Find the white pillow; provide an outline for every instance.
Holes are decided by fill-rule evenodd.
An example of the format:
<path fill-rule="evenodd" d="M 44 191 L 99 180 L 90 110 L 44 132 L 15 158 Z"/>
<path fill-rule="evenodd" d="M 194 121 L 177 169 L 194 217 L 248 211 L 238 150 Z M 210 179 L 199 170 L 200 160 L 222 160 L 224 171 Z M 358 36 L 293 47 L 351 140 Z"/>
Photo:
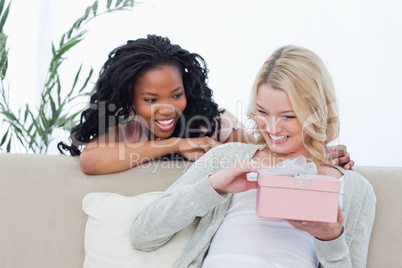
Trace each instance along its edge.
<path fill-rule="evenodd" d="M 170 241 L 160 248 L 154 251 L 146 252 L 135 250 L 131 245 L 129 235 L 130 228 L 133 221 L 140 211 L 157 198 L 161 196 L 163 192 L 151 192 L 132 197 L 129 197 L 111 193 L 91 193 L 86 195 L 83 200 L 82 205 L 83 210 L 88 216 L 85 232 L 85 253 L 84 268 L 115 268 L 124 267 L 153 268 L 170 267 L 180 255 L 185 246 L 192 236 L 197 224 L 197 220 L 192 224 L 175 235 Z"/>

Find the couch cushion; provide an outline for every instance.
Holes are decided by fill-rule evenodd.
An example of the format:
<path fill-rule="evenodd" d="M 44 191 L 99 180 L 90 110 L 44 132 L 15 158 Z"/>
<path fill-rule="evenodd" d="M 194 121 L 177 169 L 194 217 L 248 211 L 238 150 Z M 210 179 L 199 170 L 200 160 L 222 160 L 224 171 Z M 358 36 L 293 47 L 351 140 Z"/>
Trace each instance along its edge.
<path fill-rule="evenodd" d="M 196 221 L 175 235 L 170 241 L 160 248 L 153 251 L 147 252 L 136 250 L 131 246 L 129 235 L 129 230 L 133 221 L 140 211 L 156 198 L 160 197 L 163 192 L 151 192 L 132 197 L 129 197 L 111 193 L 92 193 L 88 194 L 84 197 L 82 207 L 84 211 L 88 216 L 88 220 L 86 224 L 85 239 L 85 255 L 84 268 L 105 268 L 134 267 L 160 268 L 162 263 L 164 267 L 171 267 L 174 262 L 179 256 L 187 243 L 193 234 L 197 223 Z"/>

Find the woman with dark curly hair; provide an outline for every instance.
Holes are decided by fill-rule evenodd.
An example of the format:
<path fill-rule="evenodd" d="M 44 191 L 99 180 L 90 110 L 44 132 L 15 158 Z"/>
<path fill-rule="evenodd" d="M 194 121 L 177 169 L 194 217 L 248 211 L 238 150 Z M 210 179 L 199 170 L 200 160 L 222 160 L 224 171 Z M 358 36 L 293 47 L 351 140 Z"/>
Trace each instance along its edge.
<path fill-rule="evenodd" d="M 118 47 L 111 52 L 102 69 L 88 108 L 82 112 L 80 123 L 72 129 L 70 136 L 73 144 L 69 145 L 62 142 L 58 144 L 59 152 L 68 151 L 74 156 L 80 155 L 81 169 L 88 174 L 99 174 L 116 172 L 128 169 L 141 163 L 173 153 L 190 160 L 196 160 L 211 148 L 223 142 L 233 141 L 252 142 L 252 137 L 248 136 L 242 124 L 229 112 L 219 108 L 213 99 L 213 93 L 206 83 L 208 70 L 204 60 L 199 54 L 191 53 L 177 45 L 171 44 L 168 38 L 149 34 L 146 39 L 142 38 Z M 87 144 L 81 153 L 80 146 Z"/>
<path fill-rule="evenodd" d="M 89 107 L 82 112 L 80 123 L 72 129 L 70 136 L 72 144 L 59 143 L 58 148 L 61 153 L 67 151 L 73 156 L 80 156 L 81 169 L 88 174 L 102 174 L 122 171 L 148 161 L 168 155 L 175 155 L 192 161 L 196 160 L 213 147 L 222 143 L 233 142 L 254 143 L 253 137 L 248 135 L 242 123 L 229 112 L 219 108 L 213 99 L 213 92 L 207 85 L 207 64 L 200 55 L 190 52 L 171 42 L 168 38 L 149 34 L 147 37 L 131 41 L 114 49 L 101 69 L 94 93 L 91 97 Z M 332 147 L 334 164 L 343 163 L 351 167 L 354 165 L 344 145 Z M 85 145 L 84 150 L 79 148 Z"/>

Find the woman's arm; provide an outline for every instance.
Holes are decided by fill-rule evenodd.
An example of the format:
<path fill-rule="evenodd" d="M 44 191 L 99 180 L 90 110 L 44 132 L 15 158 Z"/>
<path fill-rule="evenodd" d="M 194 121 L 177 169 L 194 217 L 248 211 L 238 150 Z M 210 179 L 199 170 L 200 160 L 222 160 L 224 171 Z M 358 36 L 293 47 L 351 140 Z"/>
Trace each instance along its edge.
<path fill-rule="evenodd" d="M 349 208 L 345 211 L 346 217 L 344 225 L 344 231 L 340 237 L 331 241 L 321 241 L 315 238 L 315 243 L 317 255 L 322 267 L 330 268 L 333 267 L 366 267 L 369 244 L 375 216 L 375 208 L 376 198 L 373 189 L 370 184 L 359 175 L 355 175 L 349 179 L 353 184 L 345 184 L 345 191 L 344 206 Z M 345 177 L 346 175 L 344 170 Z"/>
<path fill-rule="evenodd" d="M 373 208 L 362 215 L 354 230 L 348 235 L 346 231 L 337 239 L 330 241 L 321 241 L 315 238 L 315 242 L 317 253 L 317 255 L 321 265 L 320 267 L 326 268 L 337 267 L 347 268 L 362 267 L 366 267 L 368 254 L 368 250 L 371 233 L 374 220 L 375 209 Z M 347 240 L 351 240 L 351 244 L 348 245 Z M 351 238 L 347 238 L 348 236 L 352 236 Z"/>
<path fill-rule="evenodd" d="M 209 164 L 209 159 L 213 159 L 213 151 L 210 151 L 190 167 L 188 171 L 166 190 L 163 196 L 153 202 L 139 214 L 133 223 L 130 232 L 131 241 L 135 248 L 146 251 L 157 249 L 168 241 L 173 235 L 186 227 L 190 224 L 198 217 L 202 217 L 221 202 L 227 199 L 215 191 L 209 182 L 208 175 L 214 172 L 213 166 Z"/>
<path fill-rule="evenodd" d="M 251 134 L 247 133 L 247 131 L 243 125 L 242 127 L 241 127 L 237 129 L 233 129 L 229 136 L 223 143 L 236 142 L 246 143 L 255 144 L 255 139 Z"/>
<path fill-rule="evenodd" d="M 229 197 L 228 193 L 243 192 L 257 187 L 257 182 L 248 182 L 246 174 L 258 170 L 250 162 L 245 160 L 249 156 L 244 153 L 250 151 L 247 148 L 243 150 L 233 143 L 231 148 L 223 146 L 214 149 L 210 151 L 192 165 L 186 173 L 170 187 L 165 192 L 163 196 L 153 202 L 138 215 L 131 228 L 130 234 L 132 242 L 135 248 L 146 251 L 152 250 L 156 249 L 166 243 L 173 235 L 186 227 L 190 224 L 198 217 L 203 217 L 207 214 L 210 216 L 201 220 L 205 226 L 208 221 L 211 225 L 215 218 L 219 213 L 223 217 L 229 204 Z M 230 154 L 235 151 L 238 151 L 240 159 L 236 161 L 236 157 Z"/>
<path fill-rule="evenodd" d="M 119 172 L 129 169 L 143 163 L 172 153 L 176 153 L 181 155 L 189 160 L 195 161 L 210 149 L 220 144 L 220 143 L 208 137 L 182 139 L 180 138 L 171 138 L 163 140 L 151 141 L 132 143 L 122 142 L 119 136 L 119 132 L 117 127 L 111 128 L 109 132 L 99 137 L 96 137 L 89 142 L 80 155 L 80 163 L 83 172 L 87 174 L 103 174 Z"/>
<path fill-rule="evenodd" d="M 219 135 L 219 138 L 223 143 L 236 142 L 255 144 L 255 140 L 254 136 L 248 133 L 247 129 L 241 121 L 231 113 L 227 110 L 223 110 L 225 111 L 221 114 L 221 127 Z M 214 139 L 218 139 L 218 135 L 214 135 Z"/>
<path fill-rule="evenodd" d="M 315 243 L 317 255 L 321 265 L 320 267 L 330 268 L 333 267 L 351 268 L 356 267 L 366 267 L 368 249 L 371 231 L 373 225 L 374 215 L 374 208 L 369 211 L 359 218 L 359 220 L 354 230 L 345 232 L 342 226 L 345 216 L 339 207 L 338 214 L 338 223 L 332 223 L 309 222 L 295 221 L 287 221 L 297 229 L 308 233 L 315 237 Z M 350 246 L 347 242 L 347 236 L 351 235 L 352 237 Z M 351 228 L 347 224 L 345 228 Z M 333 227 L 336 225 L 335 232 Z"/>
<path fill-rule="evenodd" d="M 226 198 L 218 194 L 211 186 L 207 176 L 205 176 L 197 182 L 193 184 L 189 184 L 176 191 L 164 195 L 153 202 L 138 215 L 133 224 L 130 230 L 130 236 L 133 246 L 137 249 L 145 251 L 155 250 L 169 241 L 174 234 L 180 231 L 192 223 L 196 218 L 205 216 L 209 211 L 215 207 Z"/>

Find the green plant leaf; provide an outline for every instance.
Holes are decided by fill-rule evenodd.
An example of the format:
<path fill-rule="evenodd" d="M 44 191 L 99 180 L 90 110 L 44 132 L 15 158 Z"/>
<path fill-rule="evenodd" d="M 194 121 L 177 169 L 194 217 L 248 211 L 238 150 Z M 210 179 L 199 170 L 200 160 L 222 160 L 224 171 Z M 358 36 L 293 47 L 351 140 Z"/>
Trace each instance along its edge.
<path fill-rule="evenodd" d="M 79 91 L 79 93 L 83 92 L 84 89 L 86 89 L 89 82 L 92 76 L 93 72 L 93 68 L 91 68 L 89 73 L 84 83 Z"/>
<path fill-rule="evenodd" d="M 29 113 L 29 107 L 27 103 L 25 107 L 24 119 L 24 123 L 25 123 L 28 117 Z"/>
<path fill-rule="evenodd" d="M 124 0 L 117 0 L 115 7 L 118 7 L 123 1 Z"/>
<path fill-rule="evenodd" d="M 57 78 L 56 82 L 57 86 L 58 98 L 58 103 L 60 107 L 61 108 L 62 108 L 61 103 L 61 94 L 60 96 L 61 88 L 61 83 L 58 75 Z"/>
<path fill-rule="evenodd" d="M 43 111 L 44 110 L 39 110 L 39 117 L 41 120 L 41 122 L 44 128 L 42 129 L 46 130 L 49 126 L 49 123 Z"/>
<path fill-rule="evenodd" d="M 14 114 L 14 113 L 11 112 L 6 110 L 4 110 L 0 112 L 2 114 L 8 118 L 9 120 L 14 121 L 18 121 L 18 120 Z"/>
<path fill-rule="evenodd" d="M 7 137 L 10 129 L 8 129 L 5 134 L 4 134 L 0 143 L 0 146 L 2 146 L 6 140 Z"/>
<path fill-rule="evenodd" d="M 66 34 L 66 35 L 68 39 L 71 38 L 72 33 L 74 30 L 74 28 L 71 28 Z M 65 44 L 63 43 L 62 43 L 60 44 Z"/>
<path fill-rule="evenodd" d="M 55 48 L 53 42 L 51 48 L 52 46 L 52 54 L 54 58 L 57 52 Z"/>
<path fill-rule="evenodd" d="M 72 127 L 77 124 L 76 120 L 74 120 L 78 117 L 77 116 L 81 114 L 81 112 L 79 111 L 66 118 L 63 124 L 62 125 L 64 130 L 71 130 Z"/>
<path fill-rule="evenodd" d="M 72 87 L 72 91 L 73 91 L 78 81 L 82 68 L 82 64 L 81 64 L 78 70 L 74 79 Z"/>
<path fill-rule="evenodd" d="M 57 55 L 55 55 L 59 58 L 61 58 L 62 55 L 76 45 L 82 41 L 83 39 L 84 32 L 83 32 L 81 33 L 80 33 L 74 38 L 70 40 L 66 43 L 59 49 Z"/>
<path fill-rule="evenodd" d="M 86 19 L 85 17 L 82 17 L 76 21 L 73 25 L 72 30 L 71 28 L 71 32 L 72 34 L 73 29 L 78 29 L 81 25 Z M 71 34 L 69 35 L 71 36 Z"/>
<path fill-rule="evenodd" d="M 67 115 L 62 115 L 64 116 L 59 116 L 55 122 L 55 124 L 54 122 L 55 126 L 59 127 L 63 127 L 65 123 Z"/>
<path fill-rule="evenodd" d="M 52 84 L 52 82 L 57 75 L 58 77 L 57 71 L 59 67 L 61 64 L 61 62 L 58 63 L 52 66 L 51 67 L 49 71 L 49 77 L 47 82 L 45 86 L 46 87 L 48 87 L 51 82 Z"/>
<path fill-rule="evenodd" d="M 10 122 L 10 127 L 14 130 L 11 133 L 10 138 L 9 138 L 11 142 L 13 134 L 20 142 L 21 145 L 25 148 L 26 148 L 25 141 L 24 143 L 25 138 L 23 133 L 21 129 L 13 122 Z"/>
<path fill-rule="evenodd" d="M 56 105 L 51 95 L 49 95 L 49 99 L 51 107 L 51 110 L 52 114 L 55 114 L 56 110 Z"/>
<path fill-rule="evenodd" d="M 60 48 L 64 43 L 66 35 L 67 34 L 63 34 L 59 43 Z M 53 45 L 52 43 L 52 46 L 54 49 Z M 55 53 L 52 54 L 55 55 Z"/>
<path fill-rule="evenodd" d="M 0 22 L 0 32 L 3 32 L 3 28 L 8 17 L 9 12 L 11 3 L 9 3 L 6 9 L 2 15 Z"/>
<path fill-rule="evenodd" d="M 98 5 L 98 0 L 96 0 L 93 5 L 92 8 L 92 10 L 95 17 L 97 15 Z"/>
<path fill-rule="evenodd" d="M 11 136 L 10 136 L 6 149 L 7 152 L 9 153 L 11 149 L 11 140 L 12 140 Z"/>
<path fill-rule="evenodd" d="M 22 128 L 20 128 L 15 124 L 13 124 L 13 128 L 14 128 L 16 134 L 21 134 L 22 136 L 23 133 L 21 129 Z"/>
<path fill-rule="evenodd" d="M 33 122 L 28 128 L 26 132 L 27 132 L 29 135 L 32 130 L 34 126 Z"/>
<path fill-rule="evenodd" d="M 5 4 L 5 0 L 1 0 L 0 3 L 0 17 L 1 15 Z"/>
<path fill-rule="evenodd" d="M 8 49 L 6 49 L 7 37 L 3 32 L 0 32 L 0 78 L 3 79 L 5 78 L 8 67 Z"/>
<path fill-rule="evenodd" d="M 85 18 L 89 18 L 88 17 L 92 9 L 92 6 L 88 6 L 90 7 L 87 7 L 84 15 Z"/>
<path fill-rule="evenodd" d="M 124 4 L 125 7 L 130 7 L 131 9 L 134 5 L 134 0 L 126 0 Z"/>

